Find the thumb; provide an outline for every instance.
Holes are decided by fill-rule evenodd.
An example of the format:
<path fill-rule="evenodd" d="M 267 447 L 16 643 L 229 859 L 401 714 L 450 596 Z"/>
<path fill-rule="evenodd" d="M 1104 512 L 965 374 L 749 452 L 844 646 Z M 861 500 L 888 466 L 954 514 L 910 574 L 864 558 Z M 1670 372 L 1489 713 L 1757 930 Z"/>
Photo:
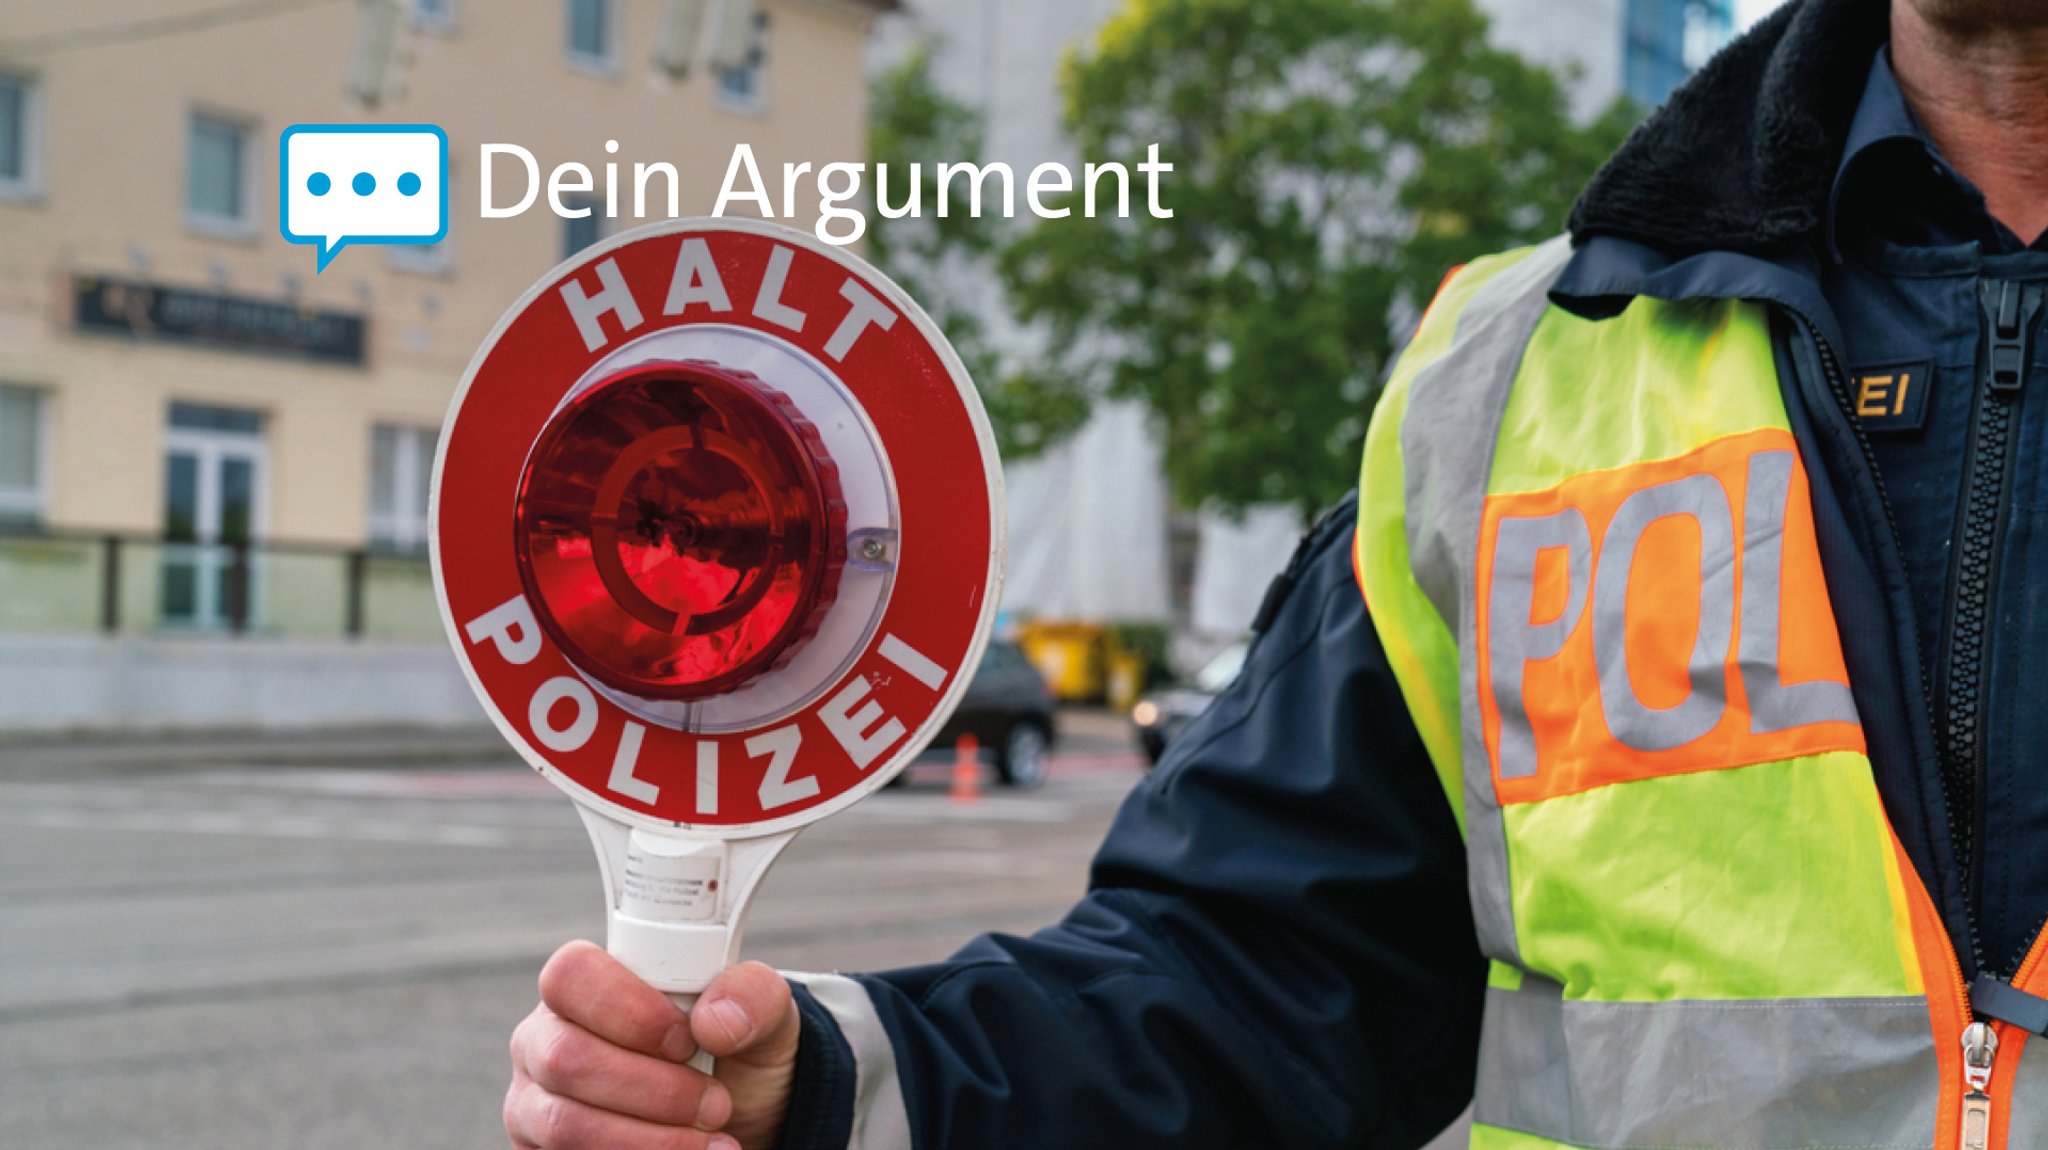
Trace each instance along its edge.
<path fill-rule="evenodd" d="M 723 1130 L 750 1148 L 776 1145 L 790 1105 L 801 1026 L 800 1016 L 786 981 L 772 969 L 755 961 L 727 970 L 712 982 L 691 1012 L 692 1032 L 699 1046 L 715 1058 L 715 1075 L 731 1094 L 734 1109 Z"/>
<path fill-rule="evenodd" d="M 691 1013 L 692 1033 L 700 1046 L 722 1062 L 733 1062 L 756 1067 L 779 1067 L 794 1060 L 800 1034 L 800 1019 L 788 986 L 781 975 L 760 962 L 747 962 L 723 972 L 707 988 Z"/>

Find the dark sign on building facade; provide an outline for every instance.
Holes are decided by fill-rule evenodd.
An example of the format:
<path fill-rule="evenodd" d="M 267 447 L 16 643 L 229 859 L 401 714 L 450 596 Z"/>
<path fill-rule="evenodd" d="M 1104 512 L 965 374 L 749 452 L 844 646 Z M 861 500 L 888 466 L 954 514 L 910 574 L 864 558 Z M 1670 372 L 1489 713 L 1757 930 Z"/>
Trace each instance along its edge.
<path fill-rule="evenodd" d="M 108 277 L 78 276 L 73 279 L 74 325 L 79 331 L 297 357 L 332 363 L 360 365 L 365 362 L 366 322 L 363 316 L 288 303 Z"/>

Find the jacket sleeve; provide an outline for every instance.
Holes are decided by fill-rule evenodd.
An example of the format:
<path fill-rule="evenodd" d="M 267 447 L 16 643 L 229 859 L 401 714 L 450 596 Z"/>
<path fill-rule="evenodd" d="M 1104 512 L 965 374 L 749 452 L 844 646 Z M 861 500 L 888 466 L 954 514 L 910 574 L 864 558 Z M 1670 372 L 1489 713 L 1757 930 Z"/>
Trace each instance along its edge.
<path fill-rule="evenodd" d="M 1237 682 L 1171 744 L 1155 773 L 1129 795 L 1093 865 L 1090 892 L 1061 922 L 1026 938 L 985 935 L 943 963 L 860 976 L 793 976 L 805 1022 L 797 1105 L 784 1132 L 784 1149 L 920 1147 L 1419 1147 L 1459 1114 L 1471 1094 L 1485 972 L 1470 921 L 1461 837 L 1368 617 L 1351 566 L 1354 500 L 1348 500 L 1305 539 Z"/>

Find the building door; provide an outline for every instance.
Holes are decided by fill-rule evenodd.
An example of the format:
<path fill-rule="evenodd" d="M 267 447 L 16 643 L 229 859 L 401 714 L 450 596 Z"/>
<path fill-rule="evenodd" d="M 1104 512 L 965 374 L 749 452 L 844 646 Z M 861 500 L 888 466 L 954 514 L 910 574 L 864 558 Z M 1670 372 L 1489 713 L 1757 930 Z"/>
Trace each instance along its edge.
<path fill-rule="evenodd" d="M 229 629 L 252 625 L 258 617 L 257 558 L 250 544 L 260 535 L 266 458 L 259 413 L 174 403 L 166 442 L 165 533 L 162 579 L 162 619 L 166 626 L 201 629 Z"/>

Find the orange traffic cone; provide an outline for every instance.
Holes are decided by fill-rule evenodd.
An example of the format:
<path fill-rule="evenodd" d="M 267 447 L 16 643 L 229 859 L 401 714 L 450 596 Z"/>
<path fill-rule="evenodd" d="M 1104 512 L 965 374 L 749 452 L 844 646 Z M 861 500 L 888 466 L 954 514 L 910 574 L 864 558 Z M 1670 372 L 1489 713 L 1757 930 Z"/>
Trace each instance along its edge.
<path fill-rule="evenodd" d="M 956 742 L 956 756 L 952 772 L 949 798 L 954 804 L 971 805 L 981 800 L 979 749 L 977 737 L 970 733 L 963 733 Z"/>

